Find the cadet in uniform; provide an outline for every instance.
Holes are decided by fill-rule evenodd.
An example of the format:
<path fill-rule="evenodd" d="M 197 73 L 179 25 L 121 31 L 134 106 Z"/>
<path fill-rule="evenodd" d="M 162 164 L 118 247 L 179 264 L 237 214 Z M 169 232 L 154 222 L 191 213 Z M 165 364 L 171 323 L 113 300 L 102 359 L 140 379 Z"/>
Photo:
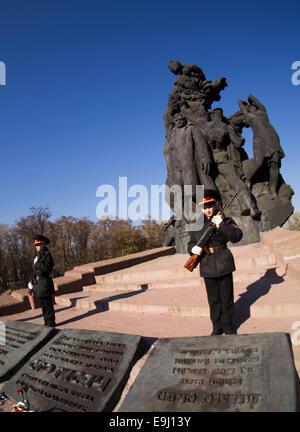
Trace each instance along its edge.
<path fill-rule="evenodd" d="M 51 243 L 45 236 L 39 235 L 34 236 L 34 245 L 36 249 L 36 254 L 34 260 L 31 277 L 31 280 L 28 284 L 28 295 L 33 295 L 38 298 L 41 306 L 45 324 L 46 326 L 55 327 L 55 316 L 53 302 L 54 286 L 52 278 L 50 276 L 53 266 L 53 259 L 45 244 Z"/>
<path fill-rule="evenodd" d="M 218 195 L 212 191 L 206 191 L 204 199 L 199 202 L 204 218 L 204 225 L 201 230 L 190 232 L 190 241 L 188 244 L 188 251 L 190 255 L 196 254 L 200 256 L 200 276 L 204 278 L 208 301 L 210 308 L 210 317 L 213 327 L 212 335 L 231 334 L 235 334 L 232 321 L 234 312 L 234 306 L 233 283 L 232 273 L 235 269 L 234 259 L 232 253 L 227 247 L 227 241 L 235 243 L 241 240 L 243 234 L 241 230 L 230 217 L 226 217 L 220 214 L 214 215 L 217 205 Z M 210 255 L 206 254 L 203 249 L 196 244 L 202 235 L 211 223 L 216 224 L 215 228 L 206 244 L 209 249 Z"/>

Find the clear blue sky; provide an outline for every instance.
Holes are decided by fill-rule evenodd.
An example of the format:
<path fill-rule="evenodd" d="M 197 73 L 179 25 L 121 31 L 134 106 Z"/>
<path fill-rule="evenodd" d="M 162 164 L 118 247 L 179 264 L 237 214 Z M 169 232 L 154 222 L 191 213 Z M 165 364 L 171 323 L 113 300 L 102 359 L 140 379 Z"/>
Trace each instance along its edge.
<path fill-rule="evenodd" d="M 6 86 L 0 86 L 1 169 L 0 174 L 1 206 L 0 222 L 12 225 L 18 218 L 28 215 L 31 206 L 49 206 L 54 219 L 61 216 L 88 217 L 96 221 L 97 187 L 103 184 L 118 185 L 119 176 L 128 176 L 128 185 L 143 184 L 149 188 L 151 184 L 165 184 L 166 168 L 162 151 L 165 138 L 163 115 L 175 77 L 167 68 L 170 59 L 199 64 L 210 81 L 225 76 L 229 86 L 221 93 L 222 99 L 212 107 L 222 106 L 227 117 L 238 109 L 237 99 L 246 99 L 251 92 L 266 106 L 271 122 L 279 134 L 286 156 L 282 161 L 281 172 L 285 181 L 294 188 L 293 206 L 300 211 L 300 141 L 300 86 L 294 86 L 291 81 L 293 61 L 300 61 L 299 42 L 300 1 L 296 0 L 257 0 L 246 2 L 217 0 L 213 2 L 198 0 L 181 1 L 175 0 L 129 1 L 75 0 L 0 0 L 0 60 L 6 63 Z M 246 149 L 251 154 L 251 143 L 248 138 Z"/>

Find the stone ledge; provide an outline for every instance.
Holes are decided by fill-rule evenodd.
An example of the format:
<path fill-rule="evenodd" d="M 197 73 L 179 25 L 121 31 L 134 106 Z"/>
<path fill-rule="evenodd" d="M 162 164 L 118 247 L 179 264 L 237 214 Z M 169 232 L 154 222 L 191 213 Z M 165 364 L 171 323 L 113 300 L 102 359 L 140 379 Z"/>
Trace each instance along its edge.
<path fill-rule="evenodd" d="M 260 233 L 261 241 L 262 244 L 268 246 L 273 253 L 275 254 L 277 262 L 282 264 L 286 264 L 295 259 L 300 257 L 300 231 L 294 231 L 278 227 L 276 228 L 270 231 Z"/>
<path fill-rule="evenodd" d="M 165 247 L 152 249 L 141 252 L 120 257 L 112 259 L 104 260 L 77 267 L 74 267 L 74 271 L 80 270 L 85 271 L 93 271 L 94 275 L 97 276 L 116 271 L 126 268 L 163 256 L 172 255 L 176 253 L 175 247 Z"/>
<path fill-rule="evenodd" d="M 294 231 L 283 228 L 277 227 L 269 231 L 263 232 L 260 233 L 261 244 L 266 245 L 274 247 L 275 245 L 279 245 L 283 242 L 287 242 L 293 239 L 298 239 L 300 245 L 300 231 Z"/>
<path fill-rule="evenodd" d="M 21 301 L 20 299 L 17 299 L 10 295 L 2 295 L 0 298 L 0 317 L 4 316 L 5 315 L 9 315 L 18 313 L 23 312 L 28 309 L 30 309 L 30 307 L 29 302 L 25 301 Z"/>

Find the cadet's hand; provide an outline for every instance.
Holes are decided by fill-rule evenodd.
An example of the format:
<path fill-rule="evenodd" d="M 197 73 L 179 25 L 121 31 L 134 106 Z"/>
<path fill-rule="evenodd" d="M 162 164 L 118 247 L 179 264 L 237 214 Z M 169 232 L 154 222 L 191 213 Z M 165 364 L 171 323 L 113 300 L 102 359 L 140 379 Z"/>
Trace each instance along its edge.
<path fill-rule="evenodd" d="M 202 248 L 199 246 L 195 245 L 191 250 L 192 253 L 198 255 L 200 255 L 202 251 Z"/>
<path fill-rule="evenodd" d="M 220 225 L 223 220 L 222 216 L 218 214 L 219 215 L 214 216 L 211 220 L 213 224 L 214 223 L 218 229 Z"/>

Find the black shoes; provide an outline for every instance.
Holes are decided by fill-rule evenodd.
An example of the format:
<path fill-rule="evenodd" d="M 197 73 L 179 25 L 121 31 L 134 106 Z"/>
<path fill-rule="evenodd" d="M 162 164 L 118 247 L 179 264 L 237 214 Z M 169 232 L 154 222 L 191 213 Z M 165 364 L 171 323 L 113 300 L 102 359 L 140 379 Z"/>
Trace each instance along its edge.
<path fill-rule="evenodd" d="M 215 329 L 211 334 L 211 336 L 216 335 L 222 335 L 223 333 L 223 329 Z"/>
<path fill-rule="evenodd" d="M 227 335 L 231 335 L 236 334 L 236 332 L 233 328 L 229 327 L 225 327 L 225 328 L 218 329 L 214 329 L 211 334 L 211 336 L 218 335 L 222 335 L 223 333 Z"/>
<path fill-rule="evenodd" d="M 233 328 L 229 327 L 224 327 L 226 328 L 223 328 L 225 334 L 227 335 L 231 335 L 236 334 L 236 332 Z"/>

